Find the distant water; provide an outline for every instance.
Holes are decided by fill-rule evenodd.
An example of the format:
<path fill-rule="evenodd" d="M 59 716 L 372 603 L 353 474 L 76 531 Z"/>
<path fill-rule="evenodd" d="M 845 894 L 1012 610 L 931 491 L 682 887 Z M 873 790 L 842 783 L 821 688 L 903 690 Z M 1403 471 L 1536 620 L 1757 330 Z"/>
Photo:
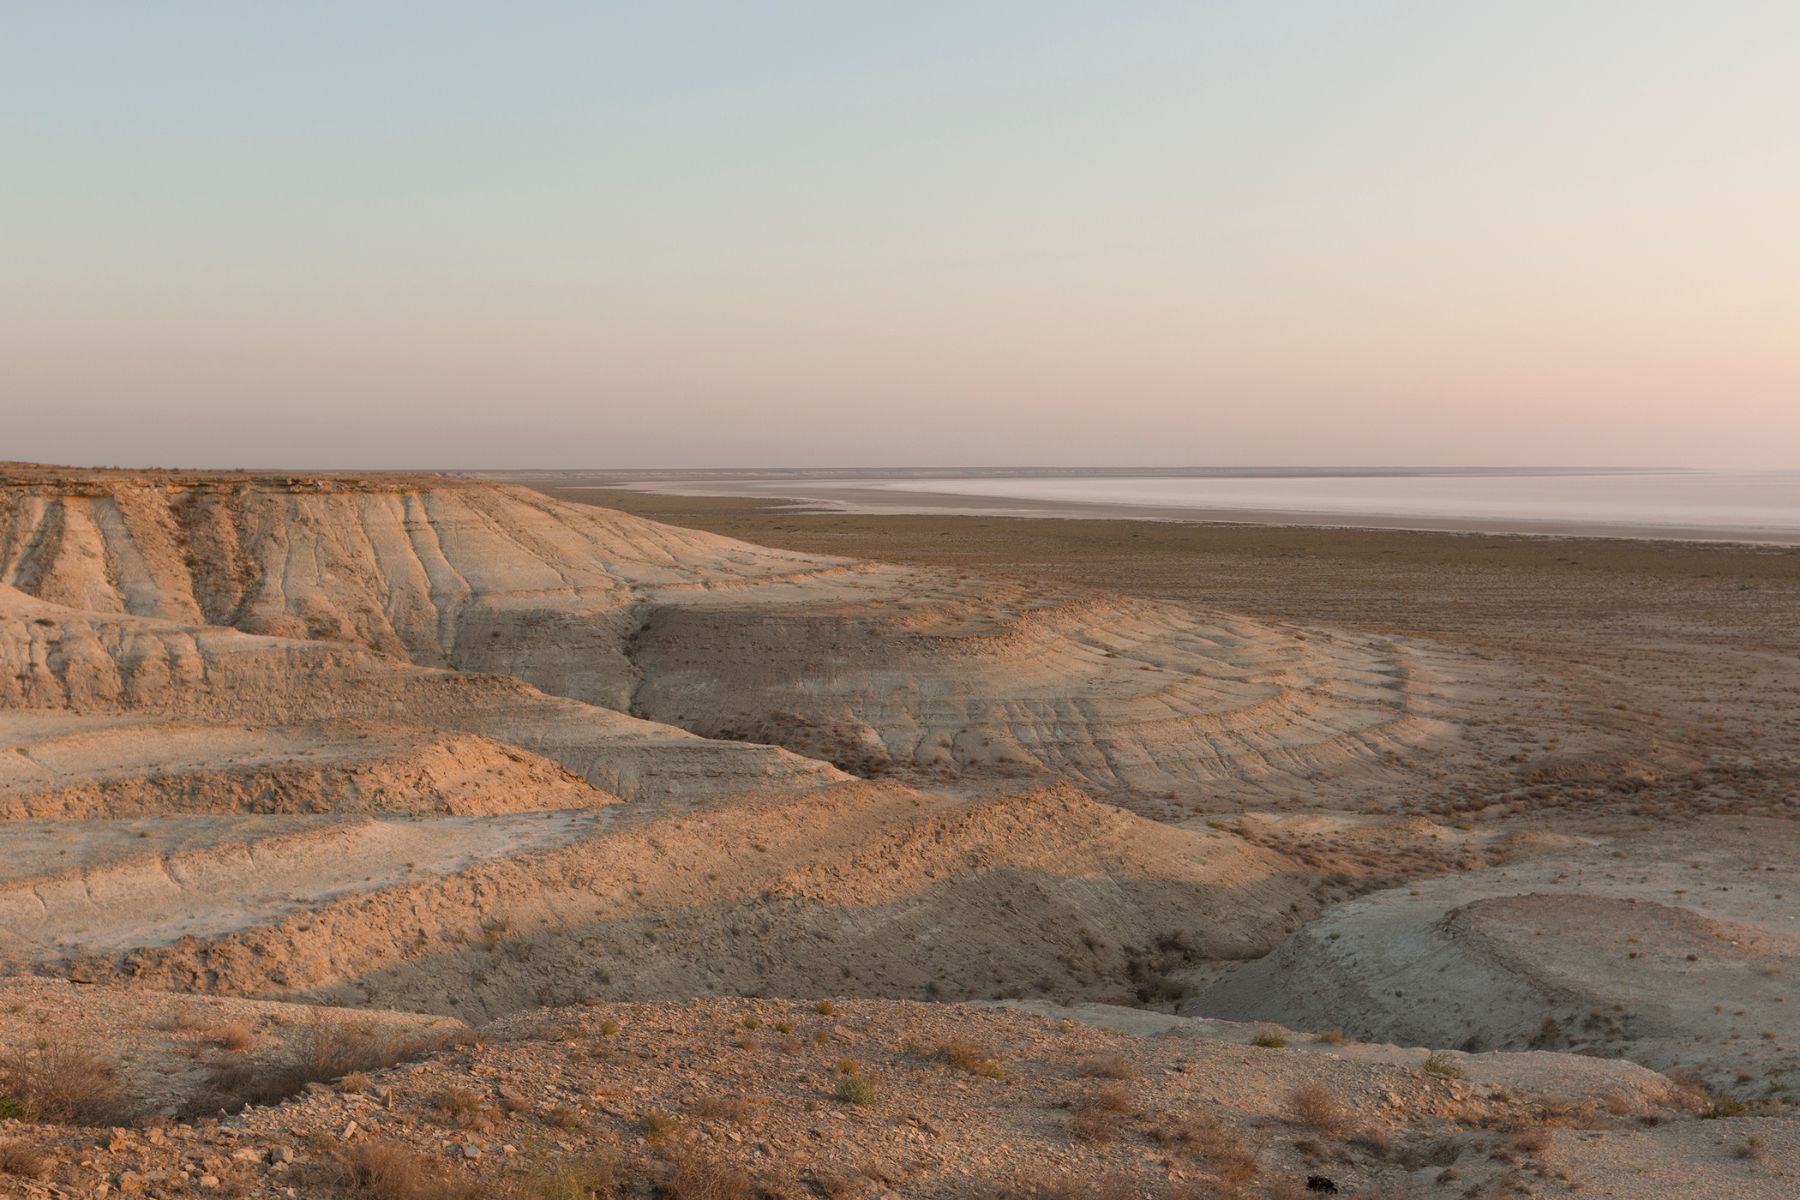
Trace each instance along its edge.
<path fill-rule="evenodd" d="M 999 475 L 985 472 L 855 481 L 856 491 L 932 495 L 935 509 L 971 499 L 976 507 L 995 510 L 1010 500 L 1058 509 L 1190 510 L 1197 517 L 1420 527 L 1606 533 L 1624 536 L 1727 538 L 1800 543 L 1800 471 L 1644 470 L 1309 472 L 1196 471 L 1192 473 Z"/>

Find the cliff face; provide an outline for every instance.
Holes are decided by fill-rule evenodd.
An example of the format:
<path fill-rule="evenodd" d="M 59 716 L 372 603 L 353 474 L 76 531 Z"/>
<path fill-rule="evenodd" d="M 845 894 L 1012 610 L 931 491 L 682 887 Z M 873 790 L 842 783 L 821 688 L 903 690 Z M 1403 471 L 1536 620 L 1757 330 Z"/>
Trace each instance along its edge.
<path fill-rule="evenodd" d="M 1149 601 L 1064 595 L 1034 586 L 774 551 L 512 488 L 443 477 L 308 477 L 0 470 L 0 588 L 49 608 L 0 638 L 0 699 L 32 704 L 192 706 L 187 689 L 233 677 L 234 702 L 283 720 L 265 697 L 296 694 L 305 680 L 366 675 L 384 662 L 492 676 L 723 741 L 773 744 L 855 773 L 929 778 L 1070 780 L 1135 804 L 1150 795 L 1210 807 L 1222 788 L 1277 798 L 1299 796 L 1321 775 L 1382 789 L 1390 767 L 1453 745 L 1438 693 L 1445 669 L 1428 651 L 1383 640 L 1298 631 Z M 339 690 L 336 711 L 385 715 L 365 702 L 391 682 L 378 677 Z"/>
<path fill-rule="evenodd" d="M 9 479 L 0 484 L 0 582 L 47 602 L 85 612 L 149 617 L 284 638 L 347 642 L 421 665 L 512 674 L 550 691 L 619 709 L 627 706 L 633 675 L 621 649 L 632 625 L 630 607 L 648 589 L 766 577 L 813 566 L 808 560 L 608 512 L 557 503 L 530 492 L 444 480 L 385 483 L 326 479 L 93 475 Z"/>

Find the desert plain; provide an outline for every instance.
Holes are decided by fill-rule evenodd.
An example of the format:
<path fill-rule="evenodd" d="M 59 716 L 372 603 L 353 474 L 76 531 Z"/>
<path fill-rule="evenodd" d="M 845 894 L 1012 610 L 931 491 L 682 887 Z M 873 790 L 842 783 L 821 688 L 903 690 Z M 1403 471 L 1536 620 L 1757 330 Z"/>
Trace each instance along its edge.
<path fill-rule="evenodd" d="M 0 1195 L 304 1197 L 1022 1197 L 1791 1197 L 1800 1193 L 1796 780 L 1800 778 L 1800 551 L 1790 547 L 1096 520 L 801 513 L 768 501 L 608 490 L 597 478 L 98 470 L 7 464 L 0 483 Z"/>

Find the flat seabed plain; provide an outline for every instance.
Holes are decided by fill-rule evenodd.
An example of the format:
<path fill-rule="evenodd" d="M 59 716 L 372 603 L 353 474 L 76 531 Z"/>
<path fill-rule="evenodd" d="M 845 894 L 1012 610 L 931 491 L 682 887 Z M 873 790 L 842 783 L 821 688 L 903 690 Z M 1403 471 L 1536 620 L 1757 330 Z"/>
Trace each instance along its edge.
<path fill-rule="evenodd" d="M 764 503 L 430 476 L 88 471 L 11 464 L 0 479 L 0 1195 L 709 1197 L 1776 1196 L 1800 1189 L 1793 1084 L 1800 1083 L 1795 795 L 1800 769 L 1800 553 L 1792 549 L 1137 522 L 800 514 Z"/>

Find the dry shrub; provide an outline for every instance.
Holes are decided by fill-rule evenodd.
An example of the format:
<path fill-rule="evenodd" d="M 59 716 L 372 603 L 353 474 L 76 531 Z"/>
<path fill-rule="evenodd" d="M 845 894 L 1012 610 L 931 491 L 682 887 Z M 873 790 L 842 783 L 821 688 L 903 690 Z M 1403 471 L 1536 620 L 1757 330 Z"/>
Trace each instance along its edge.
<path fill-rule="evenodd" d="M 1142 1194 L 1141 1186 L 1127 1177 L 1114 1175 L 1097 1179 L 1089 1175 L 1060 1173 L 1039 1175 L 1018 1183 L 991 1187 L 986 1194 L 986 1200 L 1137 1200 Z"/>
<path fill-rule="evenodd" d="M 242 1053 L 249 1051 L 255 1044 L 255 1027 L 251 1021 L 240 1019 L 226 1024 L 213 1031 L 213 1040 L 220 1047 L 231 1052 Z"/>
<path fill-rule="evenodd" d="M 667 1166 L 659 1182 L 659 1195 L 665 1200 L 753 1200 L 758 1190 L 752 1178 L 732 1164 L 709 1156 L 694 1149 Z"/>
<path fill-rule="evenodd" d="M 163 1025 L 167 1030 L 177 1032 L 198 1032 L 210 1027 L 210 1016 L 204 1008 L 195 1004 L 183 1004 L 173 1012 Z"/>
<path fill-rule="evenodd" d="M 871 1106 L 879 1103 L 881 1096 L 879 1085 L 871 1078 L 858 1074 L 843 1074 L 838 1076 L 834 1089 L 834 1095 L 839 1099 L 858 1106 Z"/>
<path fill-rule="evenodd" d="M 1085 1093 L 1072 1104 L 1066 1128 L 1071 1136 L 1082 1141 L 1101 1143 L 1112 1140 L 1117 1134 L 1121 1118 L 1139 1115 L 1141 1108 L 1125 1088 L 1115 1084 L 1097 1088 Z"/>
<path fill-rule="evenodd" d="M 1084 1060 L 1079 1069 L 1079 1074 L 1084 1077 L 1125 1080 L 1137 1078 L 1139 1073 L 1135 1065 L 1119 1054 L 1094 1057 Z"/>
<path fill-rule="evenodd" d="M 625 1186 L 616 1156 L 602 1152 L 580 1159 L 562 1159 L 555 1166 L 534 1176 L 528 1193 L 540 1200 L 614 1200 Z"/>
<path fill-rule="evenodd" d="M 1670 1083 L 1669 1102 L 1672 1106 L 1689 1111 L 1700 1111 L 1708 1108 L 1711 1102 L 1710 1096 L 1701 1077 L 1692 1070 L 1682 1069 L 1666 1073 Z"/>
<path fill-rule="evenodd" d="M 689 1106 L 689 1113 L 702 1119 L 727 1121 L 742 1124 L 749 1123 L 756 1115 L 756 1107 L 746 1099 L 734 1097 L 710 1097 L 702 1097 Z"/>
<path fill-rule="evenodd" d="M 656 1109 L 649 1109 L 640 1114 L 637 1122 L 641 1133 L 647 1141 L 656 1142 L 666 1139 L 679 1128 L 680 1121 L 669 1113 Z"/>
<path fill-rule="evenodd" d="M 307 1076 L 306 1082 L 336 1080 L 349 1073 L 383 1068 L 441 1049 L 453 1041 L 453 1035 L 444 1031 L 409 1031 L 383 1030 L 368 1022 L 333 1020 L 320 1014 L 309 1020 L 299 1040 L 295 1069 Z"/>
<path fill-rule="evenodd" d="M 1285 1177 L 1267 1183 L 1260 1191 L 1259 1200 L 1307 1200 L 1313 1193 L 1309 1187 L 1296 1178 Z"/>
<path fill-rule="evenodd" d="M 1553 1139 L 1546 1129 L 1524 1129 L 1510 1134 L 1490 1153 L 1491 1158 L 1513 1165 L 1519 1165 L 1537 1157 L 1550 1148 Z"/>
<path fill-rule="evenodd" d="M 579 1110 L 563 1106 L 555 1106 L 543 1115 L 546 1123 L 563 1130 L 573 1130 L 585 1127 L 586 1119 Z"/>
<path fill-rule="evenodd" d="M 323 1014 L 310 1015 L 295 1042 L 292 1061 L 284 1066 L 245 1062 L 220 1064 L 208 1078 L 210 1097 L 194 1106 L 193 1113 L 217 1110 L 236 1111 L 248 1105 L 273 1105 L 301 1092 L 309 1083 L 335 1081 L 358 1075 L 365 1090 L 369 1083 L 364 1073 L 430 1054 L 453 1042 L 453 1035 L 442 1031 L 386 1031 L 368 1022 L 335 1020 Z"/>
<path fill-rule="evenodd" d="M 470 1089 L 454 1085 L 444 1089 L 435 1099 L 435 1108 L 441 1120 L 453 1128 L 486 1131 L 497 1125 L 497 1110 L 478 1093 Z"/>
<path fill-rule="evenodd" d="M 1356 1124 L 1354 1114 L 1324 1084 L 1312 1083 L 1299 1086 L 1288 1093 L 1285 1104 L 1288 1115 L 1296 1123 L 1324 1137 L 1340 1140 L 1353 1132 Z"/>
<path fill-rule="evenodd" d="M 41 1178 L 49 1173 L 52 1159 L 44 1150 L 27 1142 L 13 1141 L 0 1145 L 0 1172 L 17 1177 L 31 1179 Z"/>
<path fill-rule="evenodd" d="M 397 1144 L 370 1140 L 359 1145 L 344 1156 L 339 1165 L 337 1185 L 353 1196 L 367 1197 L 371 1200 L 475 1200 L 480 1193 L 472 1186 L 447 1180 L 431 1160 Z"/>
<path fill-rule="evenodd" d="M 1003 1074 L 996 1057 L 979 1044 L 959 1039 L 951 1039 L 940 1043 L 930 1052 L 930 1056 L 955 1068 L 986 1077 L 997 1078 Z"/>
<path fill-rule="evenodd" d="M 13 1049 L 0 1054 L 0 1097 L 11 1098 L 27 1118 L 46 1122 L 88 1125 L 113 1125 L 127 1123 L 133 1115 L 126 1101 L 125 1089 L 113 1062 L 70 1044 L 41 1044 Z"/>
<path fill-rule="evenodd" d="M 815 1189 L 828 1200 L 855 1200 L 864 1194 L 866 1185 L 864 1176 L 829 1173 L 814 1176 L 811 1181 Z"/>
<path fill-rule="evenodd" d="M 1166 1118 L 1151 1129 L 1151 1137 L 1163 1146 L 1183 1152 L 1196 1160 L 1225 1183 L 1236 1186 L 1254 1178 L 1258 1170 L 1256 1159 L 1244 1146 L 1240 1137 L 1209 1112 L 1195 1111 L 1179 1117 Z"/>

